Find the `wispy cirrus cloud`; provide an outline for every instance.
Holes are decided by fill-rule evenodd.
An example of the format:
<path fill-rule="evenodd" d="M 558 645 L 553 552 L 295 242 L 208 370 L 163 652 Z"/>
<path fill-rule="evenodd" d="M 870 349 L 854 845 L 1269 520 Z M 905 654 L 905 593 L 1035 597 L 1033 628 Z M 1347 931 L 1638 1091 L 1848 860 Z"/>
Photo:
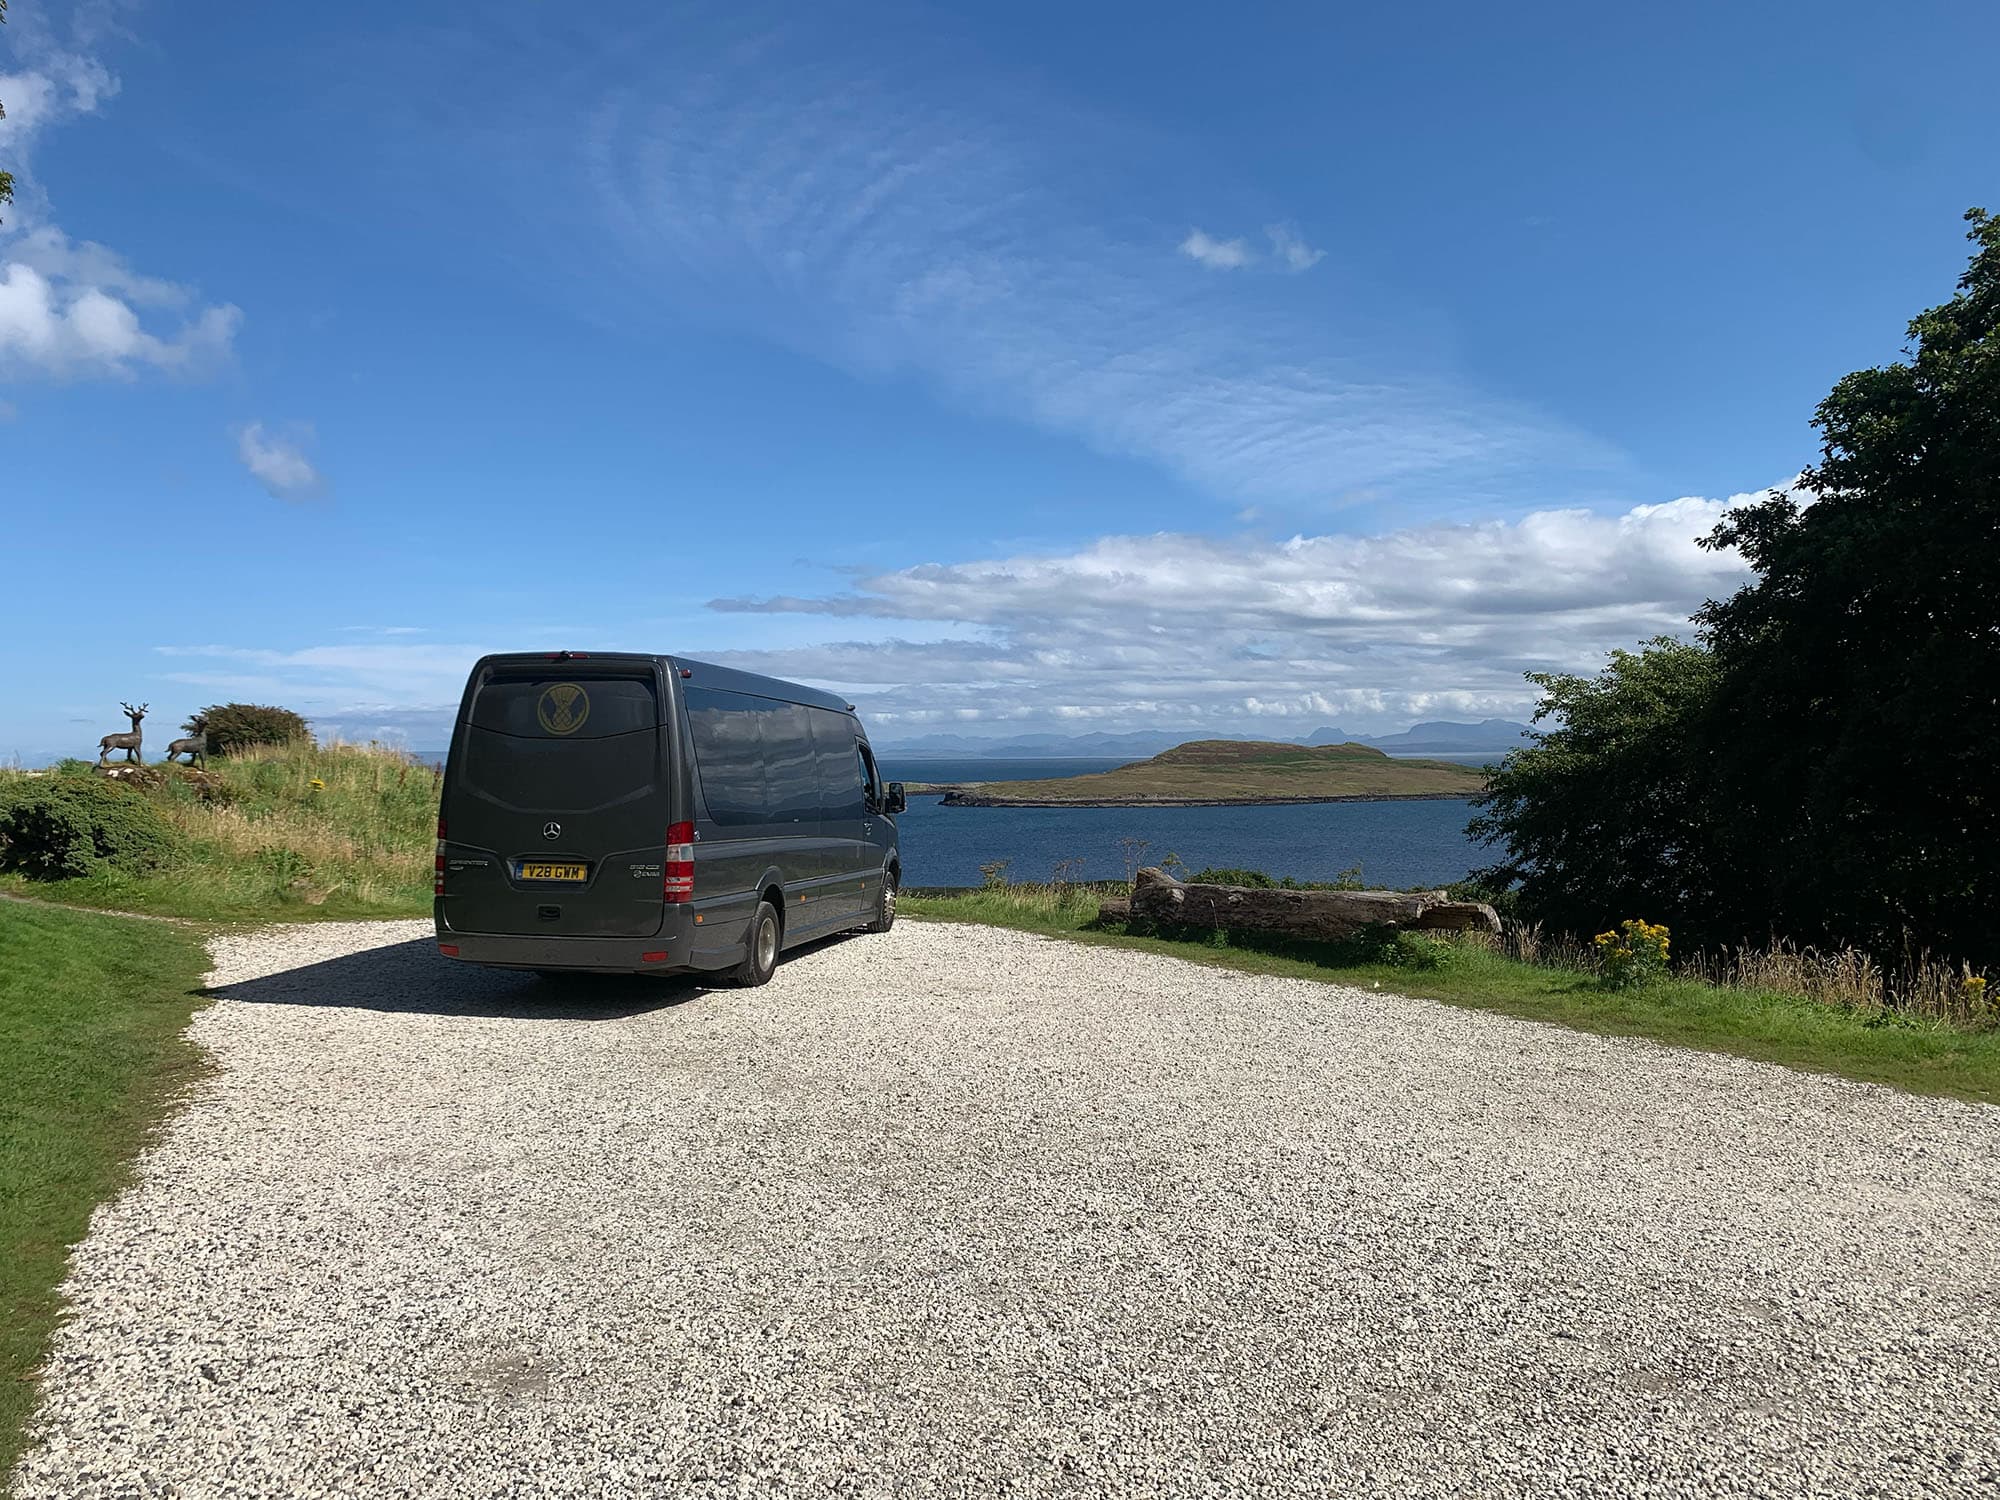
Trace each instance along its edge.
<path fill-rule="evenodd" d="M 793 17 L 777 27 L 661 20 L 657 37 L 561 37 L 564 64 L 545 93 L 518 102 L 503 130 L 462 144 L 509 172 L 529 143 L 556 183 L 575 179 L 583 191 L 538 230 L 605 316 L 628 324 L 649 306 L 760 335 L 866 377 L 918 376 L 949 401 L 1080 438 L 1100 450 L 1139 457 L 1228 499 L 1311 509 L 1370 491 L 1434 510 L 1565 491 L 1624 463 L 1612 447 L 1524 404 L 1485 392 L 1421 350 L 1438 348 L 1432 309 L 1407 308 L 1411 337 L 1398 337 L 1396 298 L 1336 267 L 1287 225 L 1269 233 L 1275 267 L 1318 272 L 1292 283 L 1222 274 L 1191 279 L 1162 240 L 1209 267 L 1241 266 L 1257 254 L 1246 239 L 1164 226 L 1187 223 L 1155 164 L 1169 153 L 1122 122 L 907 37 L 893 53 L 867 49 L 831 24 Z M 512 72 L 512 54 L 464 60 L 463 78 Z"/>

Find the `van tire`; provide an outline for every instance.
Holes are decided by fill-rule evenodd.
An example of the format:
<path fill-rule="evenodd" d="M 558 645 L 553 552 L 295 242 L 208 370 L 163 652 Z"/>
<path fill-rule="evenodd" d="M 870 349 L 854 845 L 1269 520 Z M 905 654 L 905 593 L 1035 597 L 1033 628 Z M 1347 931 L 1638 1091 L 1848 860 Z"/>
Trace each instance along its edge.
<path fill-rule="evenodd" d="M 896 915 L 897 891 L 899 882 L 897 872 L 891 869 L 885 871 L 878 898 L 877 913 L 864 930 L 870 933 L 886 933 L 893 927 Z"/>
<path fill-rule="evenodd" d="M 760 901 L 750 923 L 745 940 L 745 956 L 733 973 L 734 982 L 741 987 L 756 987 L 767 983 L 775 972 L 782 929 L 778 912 L 770 901 Z"/>

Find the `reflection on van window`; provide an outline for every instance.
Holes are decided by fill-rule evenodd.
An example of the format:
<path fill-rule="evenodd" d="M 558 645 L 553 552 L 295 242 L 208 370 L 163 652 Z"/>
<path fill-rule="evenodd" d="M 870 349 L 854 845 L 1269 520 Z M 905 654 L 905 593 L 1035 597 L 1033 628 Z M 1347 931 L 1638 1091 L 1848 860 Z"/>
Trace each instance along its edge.
<path fill-rule="evenodd" d="M 749 699 L 760 706 L 768 792 L 772 819 L 781 823 L 816 823 L 820 816 L 820 795 L 816 784 L 810 723 L 813 710 L 799 704 Z"/>
<path fill-rule="evenodd" d="M 776 704 L 741 694 L 691 686 L 684 691 L 701 792 L 710 817 L 717 823 L 736 826 L 766 822 L 766 757 L 759 708 Z"/>
<path fill-rule="evenodd" d="M 859 820 L 866 814 L 854 722 L 845 716 L 825 710 L 814 709 L 810 711 L 823 818 L 830 820 Z"/>

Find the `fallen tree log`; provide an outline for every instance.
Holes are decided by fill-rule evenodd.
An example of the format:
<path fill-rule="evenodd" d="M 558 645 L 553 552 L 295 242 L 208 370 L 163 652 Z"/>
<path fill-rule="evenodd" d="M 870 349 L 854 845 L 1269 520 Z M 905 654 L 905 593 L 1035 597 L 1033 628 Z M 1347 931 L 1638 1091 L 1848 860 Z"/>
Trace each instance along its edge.
<path fill-rule="evenodd" d="M 1131 903 L 1132 914 L 1161 925 L 1263 931 L 1307 939 L 1336 940 L 1371 927 L 1399 930 L 1500 932 L 1500 922 L 1491 905 L 1451 900 L 1444 892 L 1320 891 L 1261 888 L 1181 882 L 1158 868 L 1147 867 L 1136 872 Z"/>

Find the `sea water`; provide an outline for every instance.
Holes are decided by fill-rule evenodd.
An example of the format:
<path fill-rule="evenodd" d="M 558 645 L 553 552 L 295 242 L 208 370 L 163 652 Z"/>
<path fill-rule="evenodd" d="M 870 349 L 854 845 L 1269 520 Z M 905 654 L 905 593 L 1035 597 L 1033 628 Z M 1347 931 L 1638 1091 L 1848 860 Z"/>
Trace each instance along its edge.
<path fill-rule="evenodd" d="M 1015 808 L 943 807 L 935 796 L 911 797 L 908 811 L 897 820 L 906 887 L 976 885 L 983 865 L 1004 860 L 1009 882 L 1046 881 L 1060 862 L 1075 860 L 1068 878 L 1083 880 L 1124 878 L 1133 864 L 1156 864 L 1171 852 L 1193 871 L 1207 866 L 1252 869 L 1302 880 L 1330 880 L 1357 866 L 1367 884 L 1392 888 L 1449 884 L 1496 857 L 1464 835 L 1472 809 L 1464 799 L 1374 801 L 1264 806 Z M 1065 777 L 1109 769 L 1128 761 L 1076 758 L 1021 760 L 884 756 L 883 776 L 912 783 Z"/>

